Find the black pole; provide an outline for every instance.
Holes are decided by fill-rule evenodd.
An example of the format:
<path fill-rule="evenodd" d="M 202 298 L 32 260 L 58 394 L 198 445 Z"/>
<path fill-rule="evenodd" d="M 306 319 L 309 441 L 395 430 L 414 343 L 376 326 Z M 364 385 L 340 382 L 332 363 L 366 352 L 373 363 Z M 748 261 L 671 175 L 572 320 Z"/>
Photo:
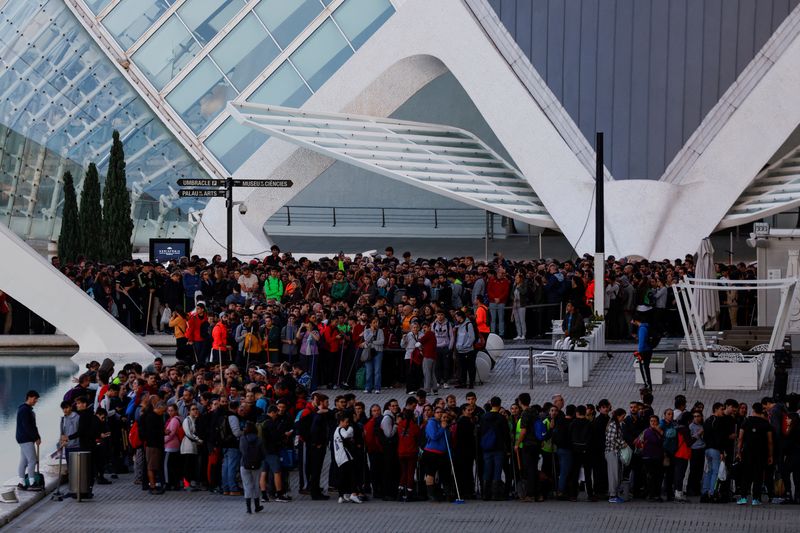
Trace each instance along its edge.
<path fill-rule="evenodd" d="M 603 132 L 596 132 L 596 212 L 595 235 L 596 239 L 595 250 L 596 253 L 605 253 L 604 248 L 604 181 Z"/>
<path fill-rule="evenodd" d="M 232 251 L 233 240 L 233 178 L 229 176 L 226 180 L 226 198 L 227 220 L 227 262 L 229 266 L 232 264 L 233 249 Z"/>

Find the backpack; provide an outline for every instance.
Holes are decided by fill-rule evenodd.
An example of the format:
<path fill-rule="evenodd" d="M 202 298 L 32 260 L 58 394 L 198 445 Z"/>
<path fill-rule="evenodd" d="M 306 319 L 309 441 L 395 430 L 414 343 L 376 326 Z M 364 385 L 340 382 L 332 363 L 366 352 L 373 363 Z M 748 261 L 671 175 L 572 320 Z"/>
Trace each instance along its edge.
<path fill-rule="evenodd" d="M 645 431 L 642 431 L 634 441 L 634 445 L 635 451 L 637 454 L 641 454 L 645 446 L 645 439 L 644 435 Z"/>
<path fill-rule="evenodd" d="M 224 444 L 229 441 L 233 438 L 233 434 L 228 420 L 228 416 L 227 414 L 221 417 L 221 423 L 218 424 L 217 431 L 218 437 L 221 444 Z"/>
<path fill-rule="evenodd" d="M 258 335 L 251 332 L 247 332 L 244 337 L 243 346 L 244 351 L 253 354 L 257 354 L 263 351 L 262 341 Z"/>
<path fill-rule="evenodd" d="M 674 427 L 667 427 L 664 431 L 664 439 L 663 448 L 665 452 L 673 454 L 677 451 L 679 443 L 677 429 Z"/>
<path fill-rule="evenodd" d="M 380 431 L 380 422 L 375 418 L 370 418 L 364 426 L 364 435 L 365 445 L 368 453 L 383 453 L 383 447 L 377 432 Z"/>
<path fill-rule="evenodd" d="M 497 437 L 495 428 L 493 425 L 489 425 L 486 430 L 481 437 L 480 444 L 481 448 L 485 451 L 489 451 L 494 450 L 497 443 Z"/>
<path fill-rule="evenodd" d="M 134 421 L 129 431 L 128 440 L 132 448 L 135 449 L 141 448 L 143 444 L 139 435 L 139 429 L 138 422 Z"/>

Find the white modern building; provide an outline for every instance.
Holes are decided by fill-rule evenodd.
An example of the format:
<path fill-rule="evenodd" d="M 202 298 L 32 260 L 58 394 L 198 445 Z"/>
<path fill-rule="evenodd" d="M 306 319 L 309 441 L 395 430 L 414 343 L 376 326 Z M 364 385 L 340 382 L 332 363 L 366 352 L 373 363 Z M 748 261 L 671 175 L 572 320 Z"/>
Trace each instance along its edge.
<path fill-rule="evenodd" d="M 79 180 L 90 160 L 98 163 L 103 174 L 112 129 L 119 129 L 124 140 L 139 244 L 154 236 L 193 236 L 195 254 L 222 253 L 225 236 L 225 202 L 178 198 L 177 178 L 292 179 L 292 189 L 237 189 L 236 199 L 247 207 L 245 215 L 235 214 L 234 249 L 238 256 L 263 255 L 277 234 L 460 236 L 482 234 L 489 212 L 509 231 L 548 227 L 562 233 L 580 254 L 594 248 L 595 131 L 605 132 L 606 252 L 617 256 L 676 257 L 696 250 L 701 239 L 718 230 L 745 224 L 800 207 L 800 8 L 791 0 L 371 0 L 0 0 L 0 215 L 3 223 L 31 243 L 46 243 L 58 236 L 62 173 L 69 169 Z"/>

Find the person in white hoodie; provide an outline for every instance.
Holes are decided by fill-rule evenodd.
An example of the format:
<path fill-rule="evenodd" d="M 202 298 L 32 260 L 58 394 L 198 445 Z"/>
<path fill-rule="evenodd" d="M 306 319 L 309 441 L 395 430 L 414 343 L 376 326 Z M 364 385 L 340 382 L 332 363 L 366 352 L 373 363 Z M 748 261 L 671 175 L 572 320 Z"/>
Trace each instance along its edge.
<path fill-rule="evenodd" d="M 337 415 L 338 426 L 334 432 L 333 439 L 333 443 L 334 459 L 338 467 L 338 484 L 339 496 L 338 503 L 355 503 L 359 504 L 363 501 L 354 493 L 355 487 L 355 466 L 353 450 L 354 446 L 353 441 L 354 432 L 352 427 L 350 427 L 350 417 L 348 412 L 340 411 Z"/>
<path fill-rule="evenodd" d="M 184 436 L 180 444 L 180 456 L 182 460 L 183 470 L 183 476 L 190 484 L 186 490 L 194 492 L 200 489 L 197 486 L 199 476 L 198 445 L 203 445 L 203 440 L 196 434 L 196 425 L 199 414 L 199 408 L 195 403 L 189 407 L 188 414 L 182 421 L 182 425 Z"/>

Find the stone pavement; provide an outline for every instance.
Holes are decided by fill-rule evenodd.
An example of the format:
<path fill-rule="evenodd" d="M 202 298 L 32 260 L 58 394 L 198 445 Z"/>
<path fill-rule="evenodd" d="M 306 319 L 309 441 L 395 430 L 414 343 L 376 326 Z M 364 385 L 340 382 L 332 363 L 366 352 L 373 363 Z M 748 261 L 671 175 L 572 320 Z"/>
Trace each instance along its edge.
<path fill-rule="evenodd" d="M 162 496 L 151 496 L 133 484 L 130 475 L 124 475 L 111 486 L 98 486 L 95 500 L 79 503 L 73 500 L 40 502 L 9 524 L 8 529 L 63 532 L 84 529 L 112 529 L 116 531 L 189 531 L 198 528 L 226 531 L 271 528 L 282 532 L 299 531 L 321 531 L 329 533 L 359 529 L 371 531 L 415 531 L 460 532 L 529 530 L 533 527 L 546 527 L 549 533 L 565 531 L 701 531 L 705 533 L 722 532 L 797 532 L 799 514 L 796 506 L 765 505 L 759 508 L 740 508 L 734 505 L 686 504 L 632 502 L 627 504 L 550 502 L 535 504 L 467 501 L 464 505 L 449 504 L 368 502 L 356 508 L 354 504 L 340 505 L 334 501 L 317 502 L 296 494 L 294 502 L 286 504 L 270 503 L 260 515 L 245 515 L 243 499 L 206 493 L 168 493 Z M 626 408 L 629 400 L 638 398 L 639 385 L 634 385 L 631 354 L 618 354 L 613 359 L 601 358 L 585 388 L 570 388 L 551 372 L 549 385 L 539 373 L 531 393 L 535 402 L 542 403 L 556 393 L 562 393 L 568 403 L 596 402 L 605 396 L 615 405 Z M 497 394 L 508 405 L 518 393 L 528 390 L 527 374 L 521 384 L 510 359 L 502 358 L 483 385 L 476 388 L 480 404 Z M 686 394 L 690 403 L 701 399 L 709 411 L 711 403 L 731 397 L 751 403 L 772 392 L 770 383 L 761 391 L 705 391 L 693 387 L 690 374 Z M 679 374 L 668 374 L 664 385 L 655 387 L 655 407 L 658 412 L 671 405 L 674 395 L 682 393 L 683 381 Z M 356 393 L 367 404 L 382 403 L 391 398 L 403 399 L 404 390 L 384 389 L 381 395 Z M 795 369 L 790 373 L 789 391 L 800 391 L 800 373 Z M 440 390 L 440 395 L 453 392 L 462 403 L 466 389 Z M 292 487 L 297 488 L 296 476 L 293 472 Z M 323 470 L 323 487 L 326 481 L 327 466 Z M 613 346 L 616 350 L 630 347 Z M 510 346 L 505 355 L 513 353 Z"/>

